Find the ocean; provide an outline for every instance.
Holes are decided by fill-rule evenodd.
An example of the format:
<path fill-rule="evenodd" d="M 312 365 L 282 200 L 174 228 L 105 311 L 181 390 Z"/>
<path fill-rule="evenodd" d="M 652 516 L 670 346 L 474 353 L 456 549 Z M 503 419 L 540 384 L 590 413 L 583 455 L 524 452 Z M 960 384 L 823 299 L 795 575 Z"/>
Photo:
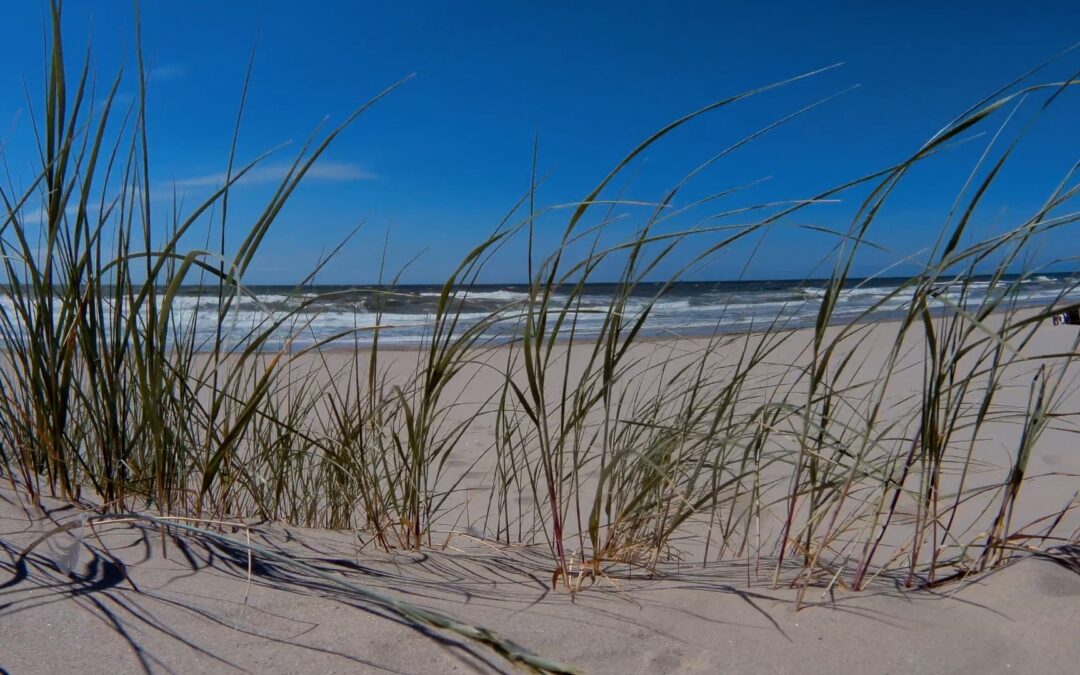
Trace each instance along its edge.
<path fill-rule="evenodd" d="M 282 316 L 288 317 L 263 348 L 274 351 L 287 344 L 298 349 L 341 335 L 330 346 L 370 345 L 377 325 L 380 345 L 418 346 L 430 335 L 441 290 L 439 285 L 406 285 L 391 287 L 335 285 L 291 286 L 258 285 L 244 287 L 248 294 L 233 304 L 225 323 L 225 343 L 235 346 Z M 826 281 L 755 281 L 685 282 L 673 285 L 655 303 L 642 330 L 645 336 L 692 336 L 766 329 L 770 327 L 793 328 L 814 325 L 823 295 Z M 509 341 L 522 334 L 522 312 L 529 298 L 527 284 L 482 284 L 459 289 L 454 298 L 460 303 L 459 332 L 495 315 L 482 332 L 483 341 Z M 850 279 L 842 291 L 831 321 L 835 323 L 898 318 L 906 311 L 912 296 L 909 291 L 897 292 L 903 278 Z M 194 331 L 198 349 L 209 349 L 216 334 L 217 288 L 183 287 L 174 300 L 173 315 L 179 331 Z M 1024 279 L 1010 300 L 1017 306 L 1045 306 L 1051 302 L 1080 302 L 1079 280 L 1072 274 L 1047 274 Z M 575 305 L 576 335 L 583 338 L 597 334 L 617 287 L 613 284 L 588 284 Z M 1016 277 L 1008 277 L 992 286 L 990 278 L 976 278 L 968 284 L 968 297 L 963 301 L 955 285 L 941 284 L 937 295 L 973 309 L 990 294 L 1001 294 L 1016 283 Z M 623 312 L 627 318 L 636 317 L 662 290 L 662 283 L 641 283 L 635 288 Z M 568 297 L 568 289 L 561 289 L 553 296 L 553 304 L 560 307 Z M 0 311 L 10 311 L 10 297 L 0 297 Z M 937 300 L 939 308 L 948 304 Z"/>
<path fill-rule="evenodd" d="M 365 286 L 361 285 L 314 285 L 304 286 L 257 285 L 244 287 L 245 294 L 234 302 L 223 325 L 223 341 L 229 347 L 240 345 L 284 317 L 262 349 L 301 348 L 324 342 L 333 347 L 370 346 L 377 327 L 381 345 L 416 346 L 430 337 L 441 292 L 440 285 Z M 673 285 L 658 298 L 664 284 L 644 282 L 635 287 L 622 313 L 631 320 L 654 302 L 641 333 L 647 337 L 684 337 L 814 325 L 824 292 L 825 280 L 768 280 L 752 281 L 682 282 Z M 457 332 L 483 322 L 482 342 L 505 342 L 522 335 L 522 315 L 530 296 L 527 284 L 481 284 L 459 289 L 453 297 L 459 308 Z M 897 290 L 906 280 L 902 278 L 849 279 L 833 313 L 831 323 L 899 319 L 907 309 L 913 293 Z M 217 333 L 217 287 L 182 286 L 173 301 L 174 334 L 194 336 L 196 349 L 211 349 Z M 1080 301 L 1080 280 L 1074 274 L 1043 274 L 1022 280 L 1010 301 L 1019 307 Z M 599 332 L 618 285 L 601 283 L 586 285 L 573 306 L 576 336 L 584 339 Z M 1001 294 L 1016 286 L 1017 277 L 1006 277 L 993 286 L 989 277 L 970 280 L 966 300 L 959 294 L 957 284 L 940 283 L 937 295 L 974 309 L 990 294 Z M 0 289 L 0 312 L 4 312 L 8 344 L 23 327 L 7 289 Z M 561 308 L 569 296 L 569 289 L 559 289 L 552 298 L 552 307 Z M 948 304 L 939 300 L 936 305 L 942 309 Z"/>

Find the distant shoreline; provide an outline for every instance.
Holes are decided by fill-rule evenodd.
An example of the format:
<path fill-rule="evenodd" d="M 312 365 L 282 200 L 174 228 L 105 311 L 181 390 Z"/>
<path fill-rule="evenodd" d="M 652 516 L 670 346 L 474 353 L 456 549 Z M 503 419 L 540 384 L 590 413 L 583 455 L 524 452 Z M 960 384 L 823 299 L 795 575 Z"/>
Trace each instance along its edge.
<path fill-rule="evenodd" d="M 303 290 L 266 286 L 246 287 L 250 293 L 233 298 L 220 330 L 217 292 L 205 287 L 183 287 L 171 299 L 172 324 L 166 336 L 200 352 L 211 352 L 219 336 L 226 351 L 241 349 L 255 336 L 266 339 L 259 351 L 277 353 L 289 343 L 300 350 L 335 337 L 324 349 L 370 348 L 374 330 L 379 330 L 380 349 L 413 349 L 426 343 L 441 316 L 444 326 L 454 323 L 457 334 L 473 326 L 482 326 L 478 344 L 509 343 L 521 338 L 523 313 L 531 300 L 529 285 L 479 285 L 460 287 L 448 301 L 439 285 L 388 288 L 316 286 Z M 660 283 L 638 284 L 626 293 L 616 284 L 588 284 L 577 290 L 551 290 L 548 316 L 567 308 L 574 318 L 576 335 L 585 340 L 600 333 L 610 312 L 616 307 L 628 325 L 644 311 L 650 312 L 640 334 L 641 339 L 666 340 L 805 328 L 815 326 L 826 287 L 810 282 L 774 281 L 742 282 L 681 282 L 667 287 Z M 959 304 L 973 309 L 988 303 L 1007 303 L 1018 308 L 1045 307 L 1063 300 L 1080 302 L 1080 292 L 1071 276 L 1062 274 L 1004 278 L 996 286 L 991 279 L 967 278 L 962 282 L 939 281 L 927 296 L 932 312 Z M 881 279 L 846 282 L 830 312 L 830 326 L 903 319 L 916 291 L 901 285 L 907 278 Z M 0 294 L 0 311 L 12 318 L 34 310 L 32 298 L 22 297 L 26 307 L 16 307 L 13 297 Z M 112 296 L 103 288 L 106 325 L 112 318 Z M 567 339 L 570 325 L 562 325 L 560 340 Z M 167 299 L 159 294 L 157 308 L 163 307 Z"/>
<path fill-rule="evenodd" d="M 712 339 L 736 338 L 740 336 L 752 337 L 768 334 L 795 333 L 801 331 L 812 330 L 813 326 L 801 325 L 769 329 L 716 332 L 710 333 L 706 332 L 682 335 L 641 335 L 634 339 L 636 344 L 668 344 L 682 342 L 706 342 Z M 882 319 L 868 319 L 850 322 L 833 321 L 828 324 L 829 329 L 852 325 L 879 326 L 899 325 L 904 317 L 890 316 Z M 372 344 L 363 344 L 355 346 L 337 345 L 332 344 L 320 348 L 316 351 L 326 354 L 369 354 L 372 350 Z M 401 352 L 418 352 L 430 342 L 405 344 L 379 342 L 378 351 Z M 1011 309 L 999 309 L 992 312 L 989 317 L 999 317 L 1011 311 L 1026 318 L 1035 315 L 1040 307 L 1030 305 Z M 479 344 L 472 348 L 485 350 L 504 349 L 513 344 L 521 344 L 521 337 L 511 340 L 506 340 L 495 343 Z M 575 343 L 582 345 L 593 344 L 592 335 L 574 338 Z M 931 311 L 937 319 L 947 314 L 947 310 L 937 309 Z M 556 344 L 567 344 L 571 339 L 561 335 L 556 340 Z M 294 353 L 306 349 L 313 350 L 309 347 L 293 349 Z M 260 353 L 278 353 L 266 350 Z M 1057 328 L 1068 328 L 1068 326 L 1061 326 Z"/>

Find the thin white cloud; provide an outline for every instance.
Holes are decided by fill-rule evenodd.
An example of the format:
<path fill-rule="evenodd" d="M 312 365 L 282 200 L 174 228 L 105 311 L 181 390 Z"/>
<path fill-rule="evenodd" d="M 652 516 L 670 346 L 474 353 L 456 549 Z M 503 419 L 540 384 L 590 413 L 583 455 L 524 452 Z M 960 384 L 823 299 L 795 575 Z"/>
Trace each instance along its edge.
<path fill-rule="evenodd" d="M 171 64 L 162 66 L 150 68 L 147 74 L 147 80 L 154 82 L 164 82 L 179 79 L 185 77 L 189 71 L 188 67 L 182 64 Z"/>
<path fill-rule="evenodd" d="M 118 92 L 113 98 L 111 115 L 122 115 L 124 110 L 131 104 L 135 97 L 133 93 L 129 92 Z M 102 96 L 95 98 L 94 103 L 96 109 L 99 113 L 108 100 L 107 97 Z"/>
<path fill-rule="evenodd" d="M 46 219 L 46 214 L 43 208 L 39 207 L 25 207 L 18 212 L 16 218 L 20 225 L 25 226 L 36 226 L 42 224 Z M 9 215 L 5 212 L 2 219 L 7 219 Z"/>
<path fill-rule="evenodd" d="M 327 161 L 317 162 L 304 176 L 304 181 L 349 182 L 375 180 L 378 176 L 357 163 Z M 150 192 L 152 202 L 159 203 L 171 202 L 174 197 L 174 190 L 179 193 L 205 188 L 220 188 L 225 182 L 226 174 L 222 172 L 180 179 L 160 185 Z M 280 183 L 288 173 L 291 165 L 284 163 L 257 165 L 235 183 L 233 187 Z M 42 205 L 24 205 L 18 215 L 19 222 L 24 226 L 40 225 L 46 221 L 46 214 Z M 141 189 L 137 186 L 128 190 L 128 198 L 141 199 Z M 100 205 L 94 201 L 87 205 L 87 213 L 96 214 L 100 209 Z M 68 217 L 74 216 L 77 210 L 76 206 L 69 206 L 65 212 Z M 0 220 L 7 219 L 4 211 L 0 216 Z"/>
<path fill-rule="evenodd" d="M 17 219 L 21 226 L 25 227 L 34 226 L 39 226 L 47 222 L 47 214 L 44 206 L 36 205 L 24 205 L 17 215 Z M 86 213 L 90 216 L 96 215 L 100 210 L 100 206 L 95 203 L 88 203 L 86 206 Z M 77 214 L 78 210 L 77 206 L 69 206 L 64 210 L 65 217 L 73 217 Z M 8 217 L 8 216 L 6 210 L 0 218 L 0 222 Z"/>
<path fill-rule="evenodd" d="M 322 161 L 312 166 L 305 176 L 304 180 L 339 182 L 347 182 L 377 179 L 377 175 L 357 164 L 344 162 Z M 283 180 L 288 173 L 291 165 L 283 163 L 256 166 L 243 175 L 233 186 L 277 183 Z M 221 187 L 226 182 L 226 174 L 221 172 L 175 180 L 171 185 L 178 189 L 193 188 Z"/>

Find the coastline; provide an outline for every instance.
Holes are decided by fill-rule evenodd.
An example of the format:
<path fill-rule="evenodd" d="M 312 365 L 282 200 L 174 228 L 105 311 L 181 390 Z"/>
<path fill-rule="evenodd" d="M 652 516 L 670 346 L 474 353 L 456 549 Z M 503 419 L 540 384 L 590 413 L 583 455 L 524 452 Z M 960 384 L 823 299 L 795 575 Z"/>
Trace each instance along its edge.
<path fill-rule="evenodd" d="M 1080 576 L 1047 555 L 1014 550 L 1015 563 L 945 584 L 907 589 L 902 569 L 874 575 L 866 588 L 852 590 L 850 564 L 799 589 L 802 572 L 793 558 L 781 566 L 775 548 L 752 543 L 741 556 L 710 557 L 711 536 L 705 519 L 691 518 L 668 554 L 649 575 L 636 564 L 610 564 L 573 594 L 553 581 L 553 561 L 538 531 L 529 542 L 503 542 L 489 519 L 494 415 L 489 409 L 512 350 L 505 344 L 476 349 L 446 391 L 446 426 L 473 418 L 446 461 L 439 481 L 454 491 L 432 533 L 432 540 L 417 551 L 380 549 L 361 525 L 347 531 L 266 523 L 227 532 L 237 547 L 221 547 L 174 530 L 161 538 L 154 529 L 128 525 L 97 525 L 76 541 L 69 532 L 31 554 L 21 569 L 16 554 L 52 525 L 77 521 L 78 509 L 48 499 L 46 519 L 7 487 L 0 488 L 0 566 L 8 572 L 0 628 L 6 638 L 0 664 L 18 673 L 106 667 L 291 672 L 297 667 L 433 673 L 456 669 L 483 672 L 512 672 L 486 651 L 443 632 L 435 642 L 377 608 L 321 580 L 243 552 L 247 540 L 286 553 L 319 570 L 482 626 L 546 656 L 599 673 L 658 671 L 709 673 L 718 671 L 935 673 L 951 669 L 1038 673 L 1080 659 L 1071 631 L 1076 621 Z M 779 395 L 799 397 L 802 388 L 787 376 L 807 366 L 814 330 L 801 328 L 780 332 L 722 334 L 714 338 L 641 338 L 630 348 L 626 390 L 646 401 L 672 384 L 651 374 L 656 363 L 674 371 L 703 357 L 721 378 L 744 351 L 767 342 L 775 347 L 760 367 L 761 386 L 747 390 L 738 410 Z M 1016 524 L 1037 521 L 1070 502 L 1080 473 L 1080 455 L 1069 452 L 1073 433 L 1068 425 L 1047 429 L 1031 455 L 1030 477 L 1014 507 Z M 1074 347 L 1077 326 L 1053 326 L 1047 321 L 1030 337 L 996 405 L 1004 412 L 1024 411 L 1031 373 Z M 286 361 L 285 399 L 296 386 L 339 389 L 339 373 L 364 374 L 370 349 L 326 349 Z M 898 321 L 829 326 L 825 342 L 856 354 L 868 384 L 894 345 Z M 887 419 L 901 419 L 917 408 L 925 363 L 917 333 L 891 376 Z M 988 481 L 1004 476 L 1022 430 L 1004 417 L 976 439 L 975 463 Z M 411 381 L 425 351 L 398 345 L 379 358 L 387 386 Z M 587 340 L 572 350 L 556 344 L 549 389 L 558 394 L 565 373 L 586 367 Z M 764 541 L 777 537 L 784 513 L 781 503 L 761 510 L 755 536 Z M 975 500 L 959 513 L 965 532 L 987 527 Z M 70 576 L 57 569 L 58 559 L 74 544 L 78 557 Z M 1063 512 L 1059 532 L 1080 531 L 1080 511 Z M 903 552 L 906 526 L 882 543 L 890 551 Z M 1061 404 L 1066 411 L 1080 407 L 1080 392 L 1075 387 Z M 900 513 L 911 519 L 914 503 L 903 499 Z M 774 467 L 761 475 L 781 479 L 787 470 Z M 565 535 L 573 543 L 580 536 L 572 527 Z M 596 481 L 586 472 L 583 491 Z"/>
<path fill-rule="evenodd" d="M 642 344 L 661 345 L 675 343 L 704 343 L 714 340 L 726 340 L 767 335 L 795 334 L 813 329 L 812 325 L 798 325 L 790 327 L 749 329 L 744 328 L 728 330 L 703 329 L 688 331 L 684 334 L 665 335 L 644 333 L 635 338 L 635 342 Z M 831 320 L 827 328 L 832 331 L 847 326 L 868 326 L 897 327 L 903 320 L 902 316 L 892 315 L 874 319 L 868 318 L 856 321 Z M 1048 308 L 1037 305 L 1025 305 L 1015 308 L 996 309 L 986 317 L 993 322 L 1008 314 L 1029 319 Z M 370 354 L 372 347 L 369 343 L 350 346 L 331 343 L 317 349 L 324 354 Z M 379 343 L 377 350 L 396 353 L 424 351 L 429 341 L 422 344 L 402 343 Z M 508 339 L 493 339 L 474 348 L 485 351 L 496 349 L 502 350 L 522 344 L 521 336 Z M 596 335 L 586 335 L 573 338 L 574 343 L 585 346 L 593 342 Z M 301 352 L 312 348 L 300 346 L 291 350 L 262 350 L 264 354 Z M 933 318 L 941 318 L 949 315 L 947 310 L 939 308 L 930 311 Z M 564 345 L 572 339 L 560 334 L 555 340 L 555 344 Z"/>

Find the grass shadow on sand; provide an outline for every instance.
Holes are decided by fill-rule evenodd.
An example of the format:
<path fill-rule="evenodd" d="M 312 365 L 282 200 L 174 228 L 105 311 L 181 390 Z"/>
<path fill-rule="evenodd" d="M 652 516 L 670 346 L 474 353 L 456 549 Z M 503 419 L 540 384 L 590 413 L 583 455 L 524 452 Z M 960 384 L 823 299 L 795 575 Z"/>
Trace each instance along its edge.
<path fill-rule="evenodd" d="M 69 504 L 43 512 L 39 520 L 6 513 L 0 519 L 0 625 L 32 624 L 40 613 L 69 617 L 73 628 L 88 618 L 106 628 L 108 642 L 133 656 L 144 673 L 174 670 L 173 657 L 179 653 L 212 661 L 212 667 L 255 672 L 261 669 L 198 635 L 191 636 L 193 622 L 201 627 L 196 633 L 211 631 L 276 652 L 316 654 L 337 662 L 387 672 L 400 672 L 379 662 L 379 655 L 364 649 L 330 648 L 304 640 L 326 620 L 339 621 L 342 606 L 430 637 L 448 659 L 474 671 L 505 672 L 507 665 L 475 644 L 402 619 L 390 612 L 367 604 L 337 587 L 286 566 L 252 557 L 241 547 L 174 532 L 164 536 L 152 528 L 129 525 L 98 525 L 82 542 L 66 533 L 60 547 L 74 543 L 80 548 L 75 567 L 65 571 L 53 551 L 43 546 L 24 556 L 24 551 L 42 532 L 71 521 L 77 513 Z M 316 597 L 339 608 L 313 619 L 248 602 L 250 595 L 261 591 L 275 596 Z M 359 575 L 367 582 L 380 577 L 389 588 L 402 579 L 340 560 L 320 562 L 316 556 L 296 555 L 330 572 Z M 285 551 L 288 543 L 261 534 L 252 538 Z M 5 490 L 4 507 L 18 503 Z"/>

